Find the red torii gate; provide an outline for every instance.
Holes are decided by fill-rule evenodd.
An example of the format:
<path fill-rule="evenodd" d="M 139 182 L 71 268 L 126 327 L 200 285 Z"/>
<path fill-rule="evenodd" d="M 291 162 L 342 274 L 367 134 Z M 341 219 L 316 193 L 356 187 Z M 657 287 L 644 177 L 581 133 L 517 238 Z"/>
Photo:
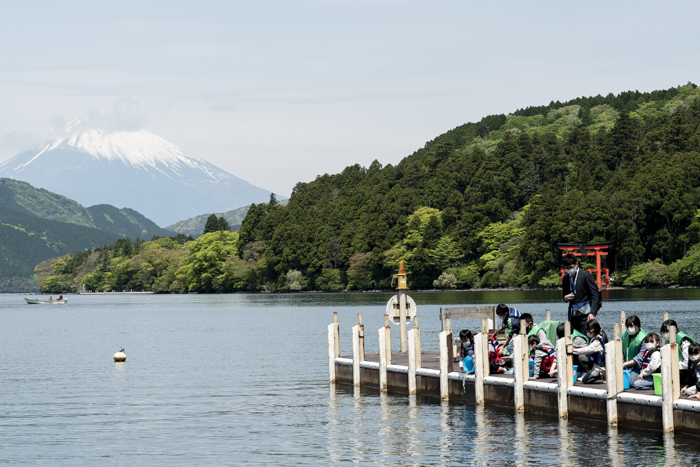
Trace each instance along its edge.
<path fill-rule="evenodd" d="M 596 269 L 587 268 L 589 273 L 597 272 L 596 277 L 599 290 L 602 288 L 601 267 L 601 257 L 608 255 L 607 250 L 610 246 L 610 242 L 603 242 L 605 243 L 585 244 L 569 244 L 559 243 L 558 246 L 561 251 L 562 258 L 566 254 L 570 253 L 577 257 L 581 257 L 596 256 Z M 609 269 L 605 267 L 605 282 L 606 288 L 609 288 L 609 284 L 610 278 Z M 565 270 L 561 268 L 562 280 L 565 274 Z M 590 252 L 589 250 L 594 250 Z"/>

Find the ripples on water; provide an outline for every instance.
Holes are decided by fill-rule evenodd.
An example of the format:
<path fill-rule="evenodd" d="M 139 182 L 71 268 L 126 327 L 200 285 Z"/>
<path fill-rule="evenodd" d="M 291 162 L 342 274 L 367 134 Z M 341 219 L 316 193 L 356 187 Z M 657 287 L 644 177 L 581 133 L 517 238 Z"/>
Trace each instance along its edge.
<path fill-rule="evenodd" d="M 666 437 L 657 432 L 610 431 L 603 425 L 525 416 L 490 408 L 443 404 L 436 400 L 385 395 L 327 384 L 326 326 L 338 310 L 341 324 L 341 353 L 350 353 L 350 328 L 361 311 L 364 315 L 368 351 L 376 350 L 376 329 L 383 325 L 384 304 L 391 294 L 296 294 L 290 295 L 70 296 L 66 307 L 27 306 L 19 295 L 0 295 L 0 463 L 39 465 L 194 465 L 348 465 L 352 464 L 391 465 L 699 465 L 700 457 L 694 438 Z M 600 317 L 605 328 L 619 319 L 619 309 L 639 315 L 646 330 L 659 330 L 662 311 L 668 311 L 690 335 L 700 336 L 697 311 L 700 307 L 700 290 L 614 292 L 606 301 Z M 505 302 L 542 319 L 545 308 L 551 308 L 554 320 L 564 318 L 566 309 L 557 292 L 447 292 L 443 293 L 411 293 L 418 304 L 424 347 L 436 350 L 439 306 L 454 304 Z M 128 362 L 115 365 L 111 356 L 124 345 Z M 478 327 L 478 322 L 453 322 L 453 328 Z M 398 348 L 398 332 L 392 332 L 393 347 Z"/>

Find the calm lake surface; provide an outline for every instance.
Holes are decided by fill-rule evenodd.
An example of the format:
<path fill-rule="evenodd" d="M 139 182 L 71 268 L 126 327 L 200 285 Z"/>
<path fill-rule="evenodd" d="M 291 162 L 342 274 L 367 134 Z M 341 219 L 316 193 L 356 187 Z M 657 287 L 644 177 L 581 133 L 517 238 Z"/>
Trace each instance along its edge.
<path fill-rule="evenodd" d="M 666 436 L 656 432 L 609 430 L 605 425 L 516 414 L 491 408 L 446 404 L 434 399 L 385 395 L 346 386 L 329 387 L 327 380 L 327 326 L 339 311 L 342 354 L 351 353 L 350 328 L 363 312 L 368 352 L 377 350 L 376 330 L 383 325 L 384 306 L 392 293 L 349 294 L 145 295 L 69 296 L 69 306 L 28 306 L 21 295 L 0 295 L 0 464 L 53 465 L 638 465 L 700 465 L 700 439 Z M 684 332 L 700 337 L 700 289 L 609 291 L 599 316 L 609 333 L 621 310 L 639 315 L 646 330 L 658 332 L 664 311 L 668 311 Z M 504 292 L 409 292 L 418 305 L 424 349 L 436 350 L 440 305 L 508 303 L 542 321 L 546 307 L 552 310 L 553 319 L 565 319 L 566 307 L 557 291 Z M 128 361 L 114 364 L 112 355 L 125 346 Z M 477 322 L 455 321 L 452 329 L 479 328 Z M 393 348 L 399 348 L 398 328 L 393 328 Z"/>

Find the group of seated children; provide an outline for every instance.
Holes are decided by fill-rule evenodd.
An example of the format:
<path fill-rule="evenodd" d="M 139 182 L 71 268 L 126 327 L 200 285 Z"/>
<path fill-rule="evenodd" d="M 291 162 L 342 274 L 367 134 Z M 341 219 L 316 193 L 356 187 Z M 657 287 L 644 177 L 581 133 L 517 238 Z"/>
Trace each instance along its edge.
<path fill-rule="evenodd" d="M 531 361 L 535 366 L 530 379 L 553 378 L 557 373 L 556 350 L 552 340 L 564 338 L 566 324 L 548 320 L 536 326 L 531 315 L 527 313 L 521 314 L 515 309 L 502 304 L 495 309 L 497 314 L 502 320 L 502 326 L 488 337 L 490 373 L 512 373 L 513 338 L 520 333 L 520 321 L 525 322 Z M 669 341 L 669 327 L 679 328 L 674 320 L 664 320 L 659 333 L 648 334 L 642 329 L 640 319 L 634 315 L 627 318 L 621 338 L 623 350 L 623 368 L 629 371 L 631 384 L 637 389 L 653 389 L 653 374 L 661 371 L 661 347 Z M 576 330 L 571 331 L 574 361 L 582 375 L 582 382 L 587 384 L 605 378 L 605 345 L 609 339 L 596 319 L 586 322 L 586 335 Z M 700 345 L 683 332 L 677 331 L 676 336 L 679 352 L 680 381 L 683 386 L 681 393 L 700 400 Z M 474 342 L 472 332 L 465 329 L 460 332 L 461 347 L 460 360 L 468 356 L 474 359 Z M 502 330 L 506 336 L 505 342 L 501 345 L 495 336 Z"/>

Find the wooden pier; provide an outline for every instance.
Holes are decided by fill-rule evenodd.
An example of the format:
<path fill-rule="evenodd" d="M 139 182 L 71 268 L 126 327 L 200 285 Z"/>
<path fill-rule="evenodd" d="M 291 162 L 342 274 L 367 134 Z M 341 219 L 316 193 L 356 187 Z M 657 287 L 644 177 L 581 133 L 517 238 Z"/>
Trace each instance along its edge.
<path fill-rule="evenodd" d="M 666 432 L 676 432 L 696 436 L 700 436 L 700 401 L 681 396 L 678 366 L 678 352 L 674 331 L 669 343 L 662 347 L 662 368 L 663 395 L 658 397 L 653 390 L 623 389 L 621 325 L 615 324 L 614 338 L 606 344 L 606 380 L 590 384 L 574 383 L 572 343 L 569 334 L 556 342 L 558 369 L 557 377 L 528 381 L 529 372 L 527 338 L 524 334 L 514 337 L 513 374 L 490 375 L 488 361 L 488 334 L 492 325 L 490 320 L 482 319 L 482 331 L 475 334 L 475 374 L 465 374 L 455 362 L 449 318 L 443 321 L 443 330 L 439 335 L 439 351 L 421 351 L 420 330 L 416 315 L 413 328 L 407 332 L 408 352 L 395 352 L 390 349 L 390 332 L 387 319 L 383 328 L 368 334 L 379 340 L 379 353 L 364 353 L 365 332 L 360 313 L 357 325 L 352 328 L 352 355 L 339 355 L 340 331 L 336 312 L 333 321 L 328 327 L 329 379 L 331 383 L 346 384 L 392 393 L 422 395 L 452 402 L 513 408 L 514 412 L 526 412 L 562 418 L 594 420 L 631 429 L 654 429 Z"/>

